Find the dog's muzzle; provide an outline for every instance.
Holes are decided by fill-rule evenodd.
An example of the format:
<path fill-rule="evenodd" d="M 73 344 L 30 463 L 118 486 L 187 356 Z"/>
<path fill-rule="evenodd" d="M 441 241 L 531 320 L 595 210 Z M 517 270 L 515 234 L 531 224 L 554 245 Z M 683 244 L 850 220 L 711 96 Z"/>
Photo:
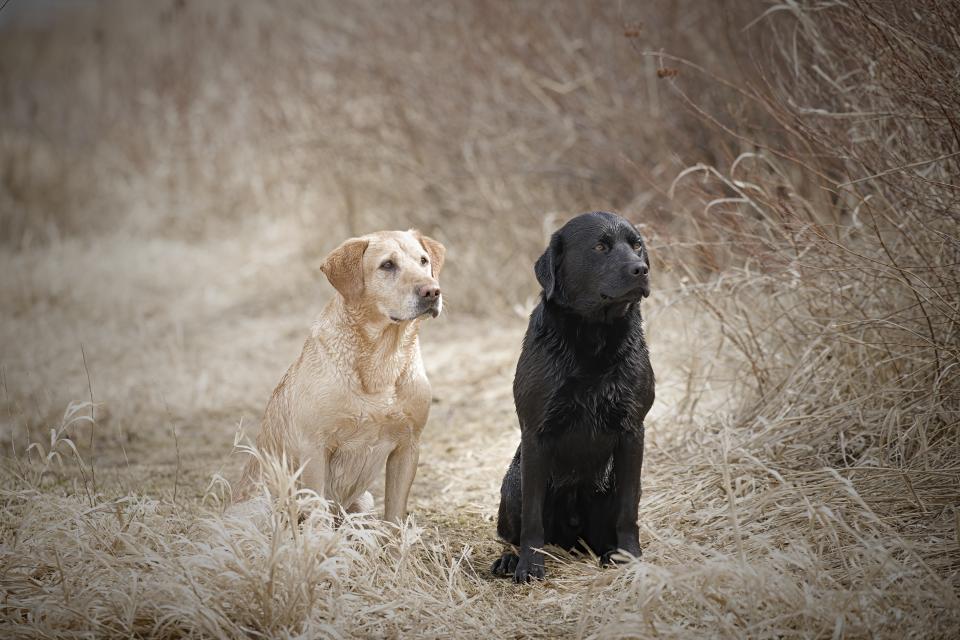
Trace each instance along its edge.
<path fill-rule="evenodd" d="M 601 293 L 600 297 L 603 302 L 609 303 L 638 302 L 643 298 L 649 297 L 650 293 L 650 284 L 645 278 L 642 282 L 637 283 L 633 286 L 619 292 Z"/>
<path fill-rule="evenodd" d="M 429 301 L 421 300 L 418 305 L 418 315 L 430 314 L 434 319 L 439 315 L 441 306 L 439 297 L 434 299 Z"/>

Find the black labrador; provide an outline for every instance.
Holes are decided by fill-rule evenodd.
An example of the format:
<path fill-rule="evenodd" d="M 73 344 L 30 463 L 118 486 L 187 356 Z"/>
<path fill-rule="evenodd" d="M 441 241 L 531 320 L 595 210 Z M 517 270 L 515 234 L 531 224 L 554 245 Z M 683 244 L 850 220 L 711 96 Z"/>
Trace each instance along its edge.
<path fill-rule="evenodd" d="M 549 246 L 535 264 L 535 274 L 543 289 L 540 303 L 532 312 L 514 379 L 514 399 L 521 429 L 521 442 L 502 483 L 497 534 L 520 551 L 504 553 L 491 567 L 494 575 L 513 576 L 517 583 L 544 577 L 544 555 L 538 550 L 548 543 L 567 549 L 590 549 L 609 564 L 618 550 L 639 558 L 638 509 L 644 437 L 644 419 L 654 400 L 654 378 L 642 329 L 639 301 L 650 293 L 648 256 L 641 236 L 627 220 L 608 212 L 589 212 L 573 218 L 552 236 Z"/>

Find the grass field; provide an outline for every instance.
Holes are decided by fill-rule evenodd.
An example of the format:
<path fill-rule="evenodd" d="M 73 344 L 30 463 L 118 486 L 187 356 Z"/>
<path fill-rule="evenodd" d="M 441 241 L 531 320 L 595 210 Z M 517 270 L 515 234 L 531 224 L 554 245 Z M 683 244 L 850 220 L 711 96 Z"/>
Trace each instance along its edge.
<path fill-rule="evenodd" d="M 4 637 L 621 637 L 960 637 L 960 210 L 957 65 L 960 12 L 931 0 L 914 6 L 741 3 L 532 3 L 516 10 L 492 3 L 337 7 L 307 3 L 156 3 L 147 11 L 110 1 L 0 13 L 0 495 L 0 634 Z M 524 587 L 490 577 L 500 481 L 520 437 L 510 387 L 527 316 L 538 292 L 531 266 L 551 231 L 575 212 L 613 208 L 641 225 L 653 257 L 653 294 L 643 305 L 658 395 L 648 420 L 640 521 L 643 559 L 614 569 L 552 549 L 545 582 Z M 318 271 L 325 253 L 353 233 L 415 225 L 447 244 L 443 316 L 424 323 L 420 342 L 434 397 L 406 525 L 396 529 L 369 517 L 350 517 L 339 527 L 280 476 L 270 506 L 250 517 L 223 514 L 225 490 L 245 461 L 238 434 L 252 435 L 271 391 L 301 347 L 311 321 L 334 292 Z"/>

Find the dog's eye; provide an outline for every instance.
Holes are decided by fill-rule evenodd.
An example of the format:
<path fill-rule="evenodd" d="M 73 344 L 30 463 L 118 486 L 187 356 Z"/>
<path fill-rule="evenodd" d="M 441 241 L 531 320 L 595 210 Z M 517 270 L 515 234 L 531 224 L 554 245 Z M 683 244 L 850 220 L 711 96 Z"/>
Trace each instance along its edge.
<path fill-rule="evenodd" d="M 392 270 L 396 267 L 395 266 L 394 262 L 390 260 L 385 260 L 387 261 L 382 262 L 379 268 L 388 271 Z"/>
<path fill-rule="evenodd" d="M 428 260 L 426 256 L 422 256 L 424 257 L 421 257 L 421 265 L 427 265 L 429 261 Z"/>
<path fill-rule="evenodd" d="M 606 252 L 607 248 L 605 244 L 601 242 L 602 243 L 597 243 L 594 248 L 595 251 L 602 252 Z"/>
<path fill-rule="evenodd" d="M 642 244 L 638 241 L 633 244 L 633 249 L 638 252 L 642 249 Z"/>

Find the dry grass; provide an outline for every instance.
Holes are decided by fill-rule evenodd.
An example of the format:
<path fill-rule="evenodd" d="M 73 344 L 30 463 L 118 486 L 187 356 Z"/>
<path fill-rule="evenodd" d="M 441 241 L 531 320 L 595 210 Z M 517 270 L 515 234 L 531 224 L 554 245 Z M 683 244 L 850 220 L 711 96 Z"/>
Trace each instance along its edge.
<path fill-rule="evenodd" d="M 108 2 L 72 14 L 70 24 L 0 23 L 0 154 L 0 234 L 0 427 L 6 453 L 0 484 L 0 633 L 5 637 L 960 637 L 960 307 L 958 11 L 949 3 L 770 4 L 715 7 L 696 2 L 507 8 L 484 4 L 334 12 L 307 2 L 279 12 L 227 3 L 159 3 L 136 15 Z M 519 438 L 509 386 L 534 288 L 530 265 L 548 230 L 574 210 L 613 207 L 643 223 L 657 257 L 657 290 L 645 309 L 659 395 L 649 420 L 640 525 L 644 559 L 613 570 L 554 550 L 547 582 L 522 588 L 490 577 L 499 481 Z M 238 425 L 249 431 L 329 290 L 316 279 L 319 257 L 349 232 L 415 224 L 449 244 L 448 313 L 424 328 L 424 354 L 435 397 L 407 525 L 398 529 L 358 515 L 340 525 L 278 470 L 252 514 L 223 513 L 224 478 L 234 479 L 248 451 L 230 451 Z"/>

